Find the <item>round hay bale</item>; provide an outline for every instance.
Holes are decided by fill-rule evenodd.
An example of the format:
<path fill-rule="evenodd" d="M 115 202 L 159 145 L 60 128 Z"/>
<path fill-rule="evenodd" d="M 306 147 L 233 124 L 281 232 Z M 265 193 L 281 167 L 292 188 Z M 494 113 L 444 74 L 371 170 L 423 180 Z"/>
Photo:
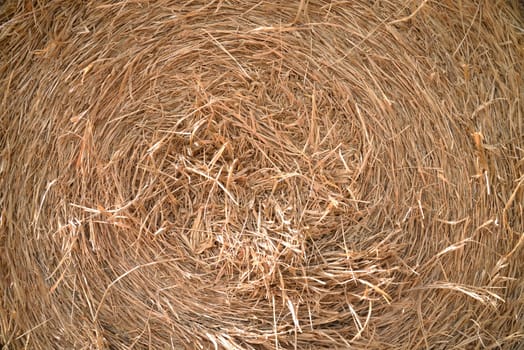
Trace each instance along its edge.
<path fill-rule="evenodd" d="M 255 1 L 136 1 L 6 1 L 0 9 L 0 342 L 6 349 L 148 349 L 294 349 L 346 348 L 365 349 L 518 349 L 524 340 L 523 215 L 524 134 L 522 76 L 524 62 L 522 13 L 517 1 Z"/>

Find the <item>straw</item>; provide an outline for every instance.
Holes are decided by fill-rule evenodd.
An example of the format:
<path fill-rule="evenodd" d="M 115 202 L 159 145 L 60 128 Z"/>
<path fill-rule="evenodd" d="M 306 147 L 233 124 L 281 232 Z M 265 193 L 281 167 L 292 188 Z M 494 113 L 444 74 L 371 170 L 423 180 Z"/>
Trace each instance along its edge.
<path fill-rule="evenodd" d="M 7 1 L 0 8 L 0 348 L 14 349 L 518 349 L 524 341 L 524 197 L 524 139 L 522 74 L 524 67 L 522 4 L 516 1 L 233 1 Z"/>

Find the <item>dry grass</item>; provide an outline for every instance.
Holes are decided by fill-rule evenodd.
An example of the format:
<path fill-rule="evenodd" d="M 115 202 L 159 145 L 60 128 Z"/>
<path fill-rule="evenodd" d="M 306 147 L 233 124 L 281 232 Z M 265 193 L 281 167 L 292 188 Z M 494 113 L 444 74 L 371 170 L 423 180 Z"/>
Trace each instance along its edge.
<path fill-rule="evenodd" d="M 34 1 L 7 1 L 0 9 L 0 344 L 7 349 L 165 349 L 335 349 L 518 349 L 524 340 L 524 214 L 523 19 L 517 1 L 386 0 L 382 1 L 123 1 Z"/>

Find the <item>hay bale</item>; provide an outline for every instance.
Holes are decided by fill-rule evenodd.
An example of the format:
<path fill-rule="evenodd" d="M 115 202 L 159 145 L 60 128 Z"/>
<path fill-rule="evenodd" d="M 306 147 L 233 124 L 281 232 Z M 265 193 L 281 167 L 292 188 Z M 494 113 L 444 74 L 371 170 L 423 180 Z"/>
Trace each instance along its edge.
<path fill-rule="evenodd" d="M 519 348 L 524 336 L 523 221 L 524 156 L 522 14 L 516 1 L 293 1 L 137 1 L 114 2 L 6 1 L 0 11 L 0 273 L 0 343 L 9 349 L 91 348 L 102 349 L 146 348 L 303 349 Z"/>

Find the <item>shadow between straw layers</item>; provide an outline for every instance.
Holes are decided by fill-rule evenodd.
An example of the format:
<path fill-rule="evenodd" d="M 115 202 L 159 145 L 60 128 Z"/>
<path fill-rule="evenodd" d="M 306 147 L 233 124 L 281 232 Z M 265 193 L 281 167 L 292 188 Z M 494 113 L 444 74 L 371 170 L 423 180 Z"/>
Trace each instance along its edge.
<path fill-rule="evenodd" d="M 517 1 L 367 1 L 333 2 L 312 0 L 297 2 L 235 1 L 5 2 L 0 16 L 0 186 L 1 227 L 0 234 L 0 342 L 7 349 L 183 349 L 452 349 L 519 349 L 524 339 L 523 219 L 524 129 L 522 97 L 523 21 Z"/>

